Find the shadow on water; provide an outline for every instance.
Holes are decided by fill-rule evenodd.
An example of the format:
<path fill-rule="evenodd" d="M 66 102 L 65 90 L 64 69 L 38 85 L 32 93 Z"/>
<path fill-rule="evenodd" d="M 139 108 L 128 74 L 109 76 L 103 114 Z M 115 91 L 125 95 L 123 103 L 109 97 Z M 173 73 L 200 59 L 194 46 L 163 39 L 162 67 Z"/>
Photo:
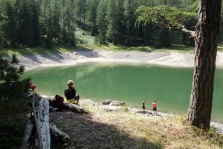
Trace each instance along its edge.
<path fill-rule="evenodd" d="M 53 121 L 57 126 L 57 127 L 61 129 L 69 135 L 71 139 L 71 145 L 67 148 L 71 148 L 82 149 L 80 148 L 93 149 L 99 148 L 108 149 L 162 149 L 163 147 L 160 143 L 156 142 L 149 141 L 143 138 L 134 138 L 127 133 L 122 130 L 121 130 L 114 124 L 108 124 L 104 123 L 99 120 L 93 120 L 91 115 L 89 114 L 84 115 L 68 112 L 60 112 L 56 114 L 54 113 L 52 117 L 53 117 Z M 57 145 L 52 147 L 55 149 L 58 149 L 62 147 Z"/>

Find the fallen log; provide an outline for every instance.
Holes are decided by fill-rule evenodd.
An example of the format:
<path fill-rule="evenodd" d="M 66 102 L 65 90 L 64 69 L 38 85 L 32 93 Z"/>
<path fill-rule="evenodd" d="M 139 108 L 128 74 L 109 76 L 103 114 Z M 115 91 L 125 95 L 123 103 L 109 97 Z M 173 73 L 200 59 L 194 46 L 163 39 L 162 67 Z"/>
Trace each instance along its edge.
<path fill-rule="evenodd" d="M 43 149 L 50 149 L 50 137 L 49 120 L 49 102 L 45 99 L 41 99 L 39 103 L 38 114 L 38 121 L 40 129 L 40 132 L 39 132 L 41 136 L 41 142 Z"/>
<path fill-rule="evenodd" d="M 50 138 L 49 121 L 49 104 L 48 100 L 42 99 L 41 98 L 39 95 L 34 92 L 35 93 L 29 94 L 31 95 L 30 97 L 32 101 L 32 106 L 33 114 L 35 125 L 36 131 L 38 138 L 38 145 L 37 145 L 39 149 L 50 149 Z"/>
<path fill-rule="evenodd" d="M 27 149 L 31 148 L 31 146 L 30 141 L 34 131 L 34 126 L 31 120 L 30 119 L 26 125 L 25 132 L 24 133 L 23 142 L 21 148 L 22 149 Z"/>
<path fill-rule="evenodd" d="M 40 149 L 43 149 L 43 145 L 41 139 L 42 141 L 42 137 L 40 131 L 40 126 L 38 122 L 38 118 L 37 113 L 38 115 L 37 111 L 36 106 L 38 107 L 39 100 L 38 102 L 39 98 L 38 98 L 36 93 L 35 93 L 31 95 L 32 99 L 32 106 L 33 114 L 35 125 L 36 130 L 38 138 L 38 145 Z"/>
<path fill-rule="evenodd" d="M 50 126 L 50 130 L 51 134 L 52 144 L 61 145 L 63 146 L 61 147 L 67 147 L 70 143 L 71 140 L 70 139 L 69 135 L 65 133 L 59 129 L 57 128 L 55 124 L 51 123 Z"/>
<path fill-rule="evenodd" d="M 80 106 L 66 102 L 64 102 L 61 106 L 62 109 L 64 109 L 75 112 L 79 113 L 83 113 L 86 114 L 87 112 L 87 111 L 80 107 Z"/>

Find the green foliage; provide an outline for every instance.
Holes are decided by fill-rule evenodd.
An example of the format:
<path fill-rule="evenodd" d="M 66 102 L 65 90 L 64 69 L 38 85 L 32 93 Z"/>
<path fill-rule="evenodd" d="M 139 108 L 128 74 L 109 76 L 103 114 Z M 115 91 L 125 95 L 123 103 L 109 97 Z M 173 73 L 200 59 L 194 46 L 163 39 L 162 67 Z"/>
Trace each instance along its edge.
<path fill-rule="evenodd" d="M 162 6 L 151 7 L 143 6 L 140 7 L 136 10 L 137 20 L 136 22 L 138 26 L 142 24 L 142 25 L 147 26 L 147 25 L 152 23 L 157 24 L 162 27 L 155 33 L 154 46 L 159 48 L 161 47 L 165 47 L 170 46 L 171 41 L 172 42 L 178 42 L 179 44 L 180 40 L 179 39 L 181 39 L 181 42 L 186 45 L 193 45 L 194 41 L 186 36 L 185 33 L 180 33 L 181 38 L 180 38 L 179 37 L 179 32 L 178 36 L 174 36 L 177 35 L 175 31 L 173 30 L 180 30 L 183 24 L 186 28 L 193 30 L 197 20 L 196 19 L 196 13 L 184 11 L 176 7 L 171 7 L 166 5 L 162 5 Z M 170 37 L 170 33 L 172 34 L 171 39 Z M 168 32 L 167 28 L 168 29 L 170 30 Z M 162 29 L 165 28 L 167 29 Z"/>
<path fill-rule="evenodd" d="M 97 37 L 97 42 L 101 44 L 105 44 L 106 42 L 106 35 L 105 37 L 107 28 L 106 19 L 106 13 L 107 7 L 106 3 L 107 5 L 107 0 L 100 0 L 98 5 L 97 14 L 96 23 L 98 27 L 98 31 L 99 33 Z"/>
<path fill-rule="evenodd" d="M 123 36 L 124 36 L 124 32 L 123 32 L 125 29 L 123 19 L 124 21 L 124 16 L 123 12 L 124 10 L 123 5 L 123 1 L 121 0 L 109 0 L 108 6 L 107 9 L 107 14 L 106 19 L 108 23 L 106 36 L 109 41 L 113 41 L 111 42 L 116 45 L 119 44 L 121 44 L 124 39 Z"/>
<path fill-rule="evenodd" d="M 0 140 L 0 148 L 6 148 L 15 149 L 20 148 L 24 131 L 25 126 L 24 128 L 26 121 L 27 123 L 27 119 L 19 117 L 19 116 L 14 113 L 13 115 L 5 114 L 8 111 L 4 111 L 0 110 L 2 113 L 3 111 L 5 115 L 0 114 L 0 135 L 1 133 Z M 6 104 L 1 102 L 0 102 L 0 104 Z M 7 109 L 10 110 L 12 109 Z"/>
<path fill-rule="evenodd" d="M 51 48 L 57 44 L 65 44 L 75 46 L 77 42 L 75 38 L 75 30 L 76 26 L 90 32 L 90 34 L 96 37 L 96 43 L 102 44 L 106 44 L 110 42 L 116 45 L 138 46 L 145 45 L 153 46 L 157 39 L 159 39 L 157 32 L 161 33 L 162 27 L 157 31 L 157 25 L 165 27 L 169 28 L 170 39 L 170 43 L 177 44 L 193 45 L 193 41 L 187 37 L 184 33 L 176 33 L 171 29 L 178 28 L 180 23 L 189 29 L 194 29 L 197 19 L 197 13 L 198 0 L 65 0 L 61 1 L 55 0 L 42 0 L 38 1 L 34 0 L 9 0 L 11 1 L 1 0 L 0 5 L 0 47 L 10 47 L 37 46 L 44 44 L 47 48 Z"/>
<path fill-rule="evenodd" d="M 165 28 L 163 28 L 159 29 L 156 33 L 155 39 L 154 41 L 154 45 L 152 45 L 156 48 L 158 48 L 169 47 L 171 42 L 170 41 L 170 35 L 169 30 Z"/>
<path fill-rule="evenodd" d="M 11 60 L 5 59 L 4 60 L 1 56 L 0 59 L 0 64 L 1 62 L 0 69 L 0 99 L 7 100 L 16 100 L 23 99 L 25 94 L 27 91 L 28 87 L 28 83 L 29 79 L 21 80 L 20 82 L 20 76 L 23 72 L 24 70 L 24 66 L 18 66 L 19 62 L 15 55 L 13 55 Z"/>
<path fill-rule="evenodd" d="M 0 1 L 1 6 L 0 9 L 0 20 L 5 20 L 0 22 L 0 47 L 14 47 L 29 46 L 27 47 L 38 46 L 42 44 L 40 43 L 45 43 L 46 47 L 51 48 L 54 44 L 59 43 L 63 43 L 75 46 L 76 45 L 75 36 L 75 27 L 74 22 L 75 22 L 73 9 L 74 5 L 74 0 L 64 1 L 60 1 L 54 0 L 50 1 L 22 0 L 12 0 L 10 1 Z M 70 14 L 68 16 L 68 10 Z"/>
<path fill-rule="evenodd" d="M 0 60 L 0 114 L 0 135 L 1 133 L 0 140 L 0 148 L 19 148 L 21 144 L 21 140 L 23 136 L 24 128 L 26 122 L 26 118 L 20 116 L 22 115 L 27 111 L 25 94 L 27 93 L 28 89 L 28 85 L 29 79 L 21 80 L 20 81 L 20 76 L 23 72 L 24 71 L 24 67 L 23 66 L 19 66 L 19 61 L 16 57 L 14 54 L 10 60 L 6 59 L 4 59 L 1 55 Z"/>
<path fill-rule="evenodd" d="M 178 24 L 180 24 L 189 20 L 194 19 L 195 19 L 197 15 L 196 13 L 186 12 L 175 7 L 171 7 L 164 5 L 163 6 L 151 7 L 142 6 L 137 9 L 136 12 L 137 17 L 138 15 L 137 22 L 138 24 L 143 23 L 144 25 L 150 22 L 158 23 L 165 27 L 171 28 L 176 27 L 178 27 Z"/>
<path fill-rule="evenodd" d="M 86 5 L 86 24 L 88 27 L 92 36 L 95 36 L 97 32 L 96 19 L 97 12 L 97 8 L 99 1 L 97 0 L 87 0 Z"/>
<path fill-rule="evenodd" d="M 191 8 L 192 12 L 197 12 L 198 10 L 198 5 L 199 7 L 198 2 L 198 0 L 195 0 L 191 6 L 190 5 L 190 10 Z"/>
<path fill-rule="evenodd" d="M 74 8 L 75 13 L 75 17 L 76 19 L 79 23 L 84 22 L 85 22 L 86 18 L 85 13 L 86 15 L 86 0 L 75 0 L 74 2 L 75 10 Z"/>

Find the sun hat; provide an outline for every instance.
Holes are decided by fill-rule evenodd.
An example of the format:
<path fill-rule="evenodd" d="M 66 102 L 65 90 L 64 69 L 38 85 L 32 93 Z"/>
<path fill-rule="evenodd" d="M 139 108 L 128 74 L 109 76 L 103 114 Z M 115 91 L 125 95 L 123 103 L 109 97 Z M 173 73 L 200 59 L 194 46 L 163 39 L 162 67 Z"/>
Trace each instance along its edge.
<path fill-rule="evenodd" d="M 69 86 L 73 85 L 74 84 L 73 80 L 68 80 L 67 83 Z"/>

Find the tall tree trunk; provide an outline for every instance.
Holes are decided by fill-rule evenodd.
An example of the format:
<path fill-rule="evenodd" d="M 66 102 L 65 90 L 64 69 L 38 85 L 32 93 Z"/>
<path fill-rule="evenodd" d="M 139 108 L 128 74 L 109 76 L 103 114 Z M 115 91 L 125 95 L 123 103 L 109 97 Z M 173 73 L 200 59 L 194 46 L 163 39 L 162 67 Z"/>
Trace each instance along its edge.
<path fill-rule="evenodd" d="M 196 126 L 204 128 L 209 128 L 210 124 L 212 105 L 213 94 L 214 86 L 213 88 L 214 83 L 215 65 L 217 49 L 219 34 L 220 16 L 221 8 L 221 0 L 199 0 L 198 22 L 196 26 L 195 49 L 196 49 L 195 54 L 195 64 L 194 71 L 192 88 L 190 102 L 187 116 L 187 120 Z"/>

